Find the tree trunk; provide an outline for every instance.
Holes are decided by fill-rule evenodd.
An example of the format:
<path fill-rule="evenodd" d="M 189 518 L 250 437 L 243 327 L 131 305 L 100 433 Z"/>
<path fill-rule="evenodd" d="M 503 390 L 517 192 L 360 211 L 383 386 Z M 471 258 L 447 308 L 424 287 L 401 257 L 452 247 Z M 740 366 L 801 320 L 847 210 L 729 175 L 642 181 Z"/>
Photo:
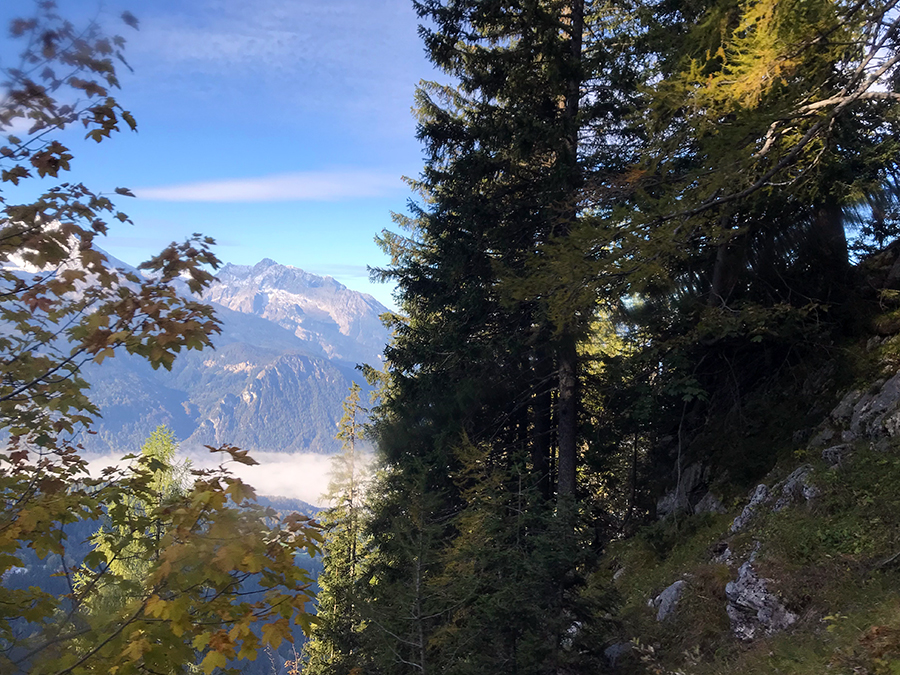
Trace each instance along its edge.
<path fill-rule="evenodd" d="M 844 226 L 842 208 L 834 201 L 830 199 L 817 207 L 811 234 L 811 253 L 814 258 L 812 264 L 819 270 L 821 286 L 817 293 L 820 299 L 833 301 L 840 300 L 850 267 L 847 241 Z"/>
<path fill-rule="evenodd" d="M 536 391 L 532 398 L 532 432 L 531 447 L 532 469 L 540 492 L 545 500 L 550 498 L 552 488 L 551 477 L 551 452 L 552 406 L 551 380 L 553 376 L 552 361 L 544 350 L 539 350 L 535 358 L 534 377 Z"/>
<path fill-rule="evenodd" d="M 577 356 L 575 340 L 570 336 L 565 336 L 558 351 L 559 385 L 558 414 L 558 440 L 559 446 L 558 469 L 558 497 L 562 498 L 574 496 L 576 487 L 577 427 L 577 411 L 578 407 L 577 386 Z"/>
<path fill-rule="evenodd" d="M 577 356 L 576 341 L 573 332 L 579 320 L 573 315 L 570 326 L 564 327 L 557 354 L 559 378 L 558 423 L 558 497 L 562 499 L 574 496 L 576 487 L 577 423 L 578 402 L 577 393 Z M 581 91 L 581 55 L 583 46 L 584 12 L 583 0 L 572 0 L 565 11 L 563 22 L 569 26 L 570 66 L 564 104 L 564 128 L 567 154 L 566 160 L 570 191 L 567 197 L 569 204 L 568 222 L 564 229 L 568 231 L 577 218 L 578 194 L 580 187 L 580 175 L 578 163 L 578 119 Z"/>
<path fill-rule="evenodd" d="M 712 307 L 726 307 L 745 265 L 744 248 L 746 244 L 744 236 L 739 235 L 731 237 L 719 244 L 714 267 L 708 304 Z"/>

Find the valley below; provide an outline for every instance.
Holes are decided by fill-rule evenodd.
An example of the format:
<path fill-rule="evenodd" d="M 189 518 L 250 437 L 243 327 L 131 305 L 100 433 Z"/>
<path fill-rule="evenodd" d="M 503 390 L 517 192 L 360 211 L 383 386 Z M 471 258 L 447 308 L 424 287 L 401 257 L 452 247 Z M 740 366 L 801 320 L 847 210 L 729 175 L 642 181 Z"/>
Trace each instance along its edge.
<path fill-rule="evenodd" d="M 116 462 L 124 454 L 137 451 L 152 431 L 162 424 L 170 428 L 180 441 L 180 454 L 199 468 L 218 462 L 205 446 L 233 445 L 251 452 L 260 465 L 236 467 L 237 474 L 255 486 L 261 494 L 280 495 L 315 503 L 327 484 L 328 456 L 339 450 L 341 444 L 335 439 L 342 403 L 353 381 L 368 389 L 357 364 L 366 364 L 380 368 L 383 350 L 390 336 L 378 317 L 389 310 L 369 295 L 350 290 L 330 277 L 320 277 L 267 259 L 254 266 L 225 265 L 202 299 L 214 307 L 223 329 L 213 340 L 214 349 L 184 352 L 175 360 L 172 370 L 154 369 L 143 359 L 124 354 L 84 367 L 85 378 L 91 383 L 90 396 L 102 412 L 92 432 L 79 438 L 94 469 Z"/>

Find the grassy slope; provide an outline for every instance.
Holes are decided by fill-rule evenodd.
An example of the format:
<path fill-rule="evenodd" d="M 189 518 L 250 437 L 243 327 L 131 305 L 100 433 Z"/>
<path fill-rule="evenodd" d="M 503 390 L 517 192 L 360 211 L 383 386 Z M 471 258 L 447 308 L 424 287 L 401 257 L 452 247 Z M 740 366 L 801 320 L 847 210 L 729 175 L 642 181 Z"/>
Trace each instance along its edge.
<path fill-rule="evenodd" d="M 729 478 L 716 485 L 730 511 L 725 515 L 706 514 L 655 523 L 631 538 L 610 546 L 607 568 L 598 573 L 597 583 L 613 583 L 621 595 L 619 638 L 623 640 L 638 638 L 642 647 L 619 662 L 618 673 L 679 673 L 703 675 L 792 673 L 799 675 L 829 673 L 900 675 L 900 555 L 900 515 L 900 438 L 887 453 L 871 450 L 868 442 L 857 443 L 852 459 L 839 469 L 829 469 L 815 452 L 793 440 L 794 432 L 822 420 L 836 401 L 837 394 L 852 384 L 867 386 L 884 369 L 896 372 L 900 343 L 900 336 L 869 354 L 862 339 L 841 352 L 840 362 L 825 386 L 810 392 L 793 373 L 768 392 L 759 392 L 743 407 L 744 425 L 724 419 L 706 437 L 730 452 Z M 756 568 L 800 620 L 790 631 L 745 643 L 733 638 L 726 610 L 725 585 L 736 576 L 737 568 L 713 561 L 726 542 L 741 562 L 761 542 Z M 815 466 L 814 481 L 822 493 L 815 501 L 758 517 L 745 531 L 729 536 L 729 526 L 758 478 L 753 469 L 764 462 L 776 467 L 760 480 L 770 486 L 803 462 Z M 660 623 L 646 601 L 680 578 L 687 578 L 689 586 L 672 617 Z M 614 582 L 611 575 L 624 568 Z"/>

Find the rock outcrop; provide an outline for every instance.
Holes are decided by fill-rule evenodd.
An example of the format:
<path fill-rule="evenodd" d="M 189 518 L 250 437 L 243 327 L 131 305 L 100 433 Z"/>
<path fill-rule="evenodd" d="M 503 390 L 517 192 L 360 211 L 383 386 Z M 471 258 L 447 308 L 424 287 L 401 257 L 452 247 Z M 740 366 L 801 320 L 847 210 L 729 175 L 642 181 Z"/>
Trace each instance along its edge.
<path fill-rule="evenodd" d="M 751 640 L 763 634 L 767 635 L 784 630 L 796 622 L 798 617 L 786 609 L 777 596 L 769 590 L 769 580 L 759 577 L 753 565 L 755 554 L 739 568 L 737 578 L 727 584 L 725 592 L 727 600 L 726 611 L 731 621 L 732 631 L 736 636 L 744 640 Z"/>
<path fill-rule="evenodd" d="M 736 517 L 730 528 L 731 533 L 735 533 L 743 529 L 755 516 L 769 496 L 769 492 L 768 487 L 764 484 L 759 484 L 751 495 L 749 503 L 745 507 L 739 516 Z"/>
<path fill-rule="evenodd" d="M 657 517 L 663 518 L 675 513 L 696 513 L 699 505 L 709 493 L 706 488 L 710 477 L 710 467 L 697 463 L 691 463 L 681 471 L 675 486 L 658 499 L 656 507 Z M 707 508 L 712 505 L 707 501 L 702 508 Z"/>
<path fill-rule="evenodd" d="M 820 494 L 817 487 L 810 481 L 814 470 L 811 465 L 807 464 L 798 468 L 783 480 L 777 483 L 770 489 L 764 484 L 758 485 L 751 494 L 749 501 L 740 515 L 736 517 L 730 528 L 731 533 L 736 533 L 743 529 L 768 505 L 774 501 L 771 507 L 772 512 L 778 512 L 789 506 L 802 501 L 810 501 Z"/>
<path fill-rule="evenodd" d="M 886 443 L 888 439 L 900 436 L 900 371 L 886 380 L 877 380 L 866 392 L 856 389 L 848 391 L 818 428 L 807 446 L 811 449 L 825 448 L 822 459 L 834 466 L 849 455 L 849 448 L 841 447 L 857 441 L 869 441 L 877 446 Z"/>
<path fill-rule="evenodd" d="M 685 589 L 687 582 L 683 580 L 678 580 L 661 592 L 657 597 L 652 599 L 647 605 L 657 609 L 657 621 L 663 621 L 670 616 L 676 607 Z"/>

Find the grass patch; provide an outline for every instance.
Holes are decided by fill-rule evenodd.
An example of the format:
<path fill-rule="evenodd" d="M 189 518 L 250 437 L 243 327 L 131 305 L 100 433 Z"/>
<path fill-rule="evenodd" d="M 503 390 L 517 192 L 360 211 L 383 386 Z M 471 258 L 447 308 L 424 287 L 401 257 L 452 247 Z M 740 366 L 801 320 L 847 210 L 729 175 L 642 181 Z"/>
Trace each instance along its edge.
<path fill-rule="evenodd" d="M 854 675 L 900 675 L 900 555 L 900 451 L 882 452 L 859 447 L 846 467 L 835 471 L 818 464 L 814 479 L 822 494 L 809 505 L 796 505 L 779 513 L 766 512 L 745 531 L 728 537 L 728 527 L 734 514 L 719 516 L 710 514 L 655 523 L 609 549 L 613 563 L 605 574 L 624 566 L 624 572 L 615 583 L 624 600 L 619 613 L 622 640 L 639 635 L 645 651 L 620 665 L 619 672 L 697 675 L 841 674 Z M 746 559 L 758 539 L 763 544 L 755 568 L 800 619 L 794 630 L 745 644 L 732 636 L 726 610 L 725 587 L 737 570 L 711 562 L 713 553 L 725 540 L 739 559 Z M 687 580 L 687 587 L 671 619 L 657 623 L 655 610 L 646 601 L 680 578 Z"/>

